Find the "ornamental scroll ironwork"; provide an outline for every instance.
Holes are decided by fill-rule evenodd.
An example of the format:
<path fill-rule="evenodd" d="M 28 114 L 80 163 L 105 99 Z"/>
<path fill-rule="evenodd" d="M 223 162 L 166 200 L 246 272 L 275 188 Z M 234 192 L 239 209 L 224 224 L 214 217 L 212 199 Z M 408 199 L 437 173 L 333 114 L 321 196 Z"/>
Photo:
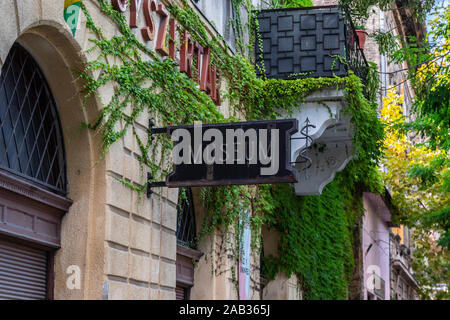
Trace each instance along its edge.
<path fill-rule="evenodd" d="M 310 128 L 316 128 L 316 126 L 312 124 L 311 123 L 309 119 L 310 118 L 307 118 L 302 129 L 300 130 L 300 134 L 304 135 L 301 137 L 291 138 L 291 140 L 305 140 L 305 146 L 303 150 L 299 153 L 299 157 L 303 160 L 299 161 L 291 162 L 291 164 L 305 164 L 305 166 L 302 170 L 303 173 L 304 171 L 304 176 L 305 180 L 309 180 L 309 170 L 311 167 L 313 163 L 312 158 L 307 155 L 308 149 L 309 151 L 314 140 L 312 138 L 309 133 Z"/>

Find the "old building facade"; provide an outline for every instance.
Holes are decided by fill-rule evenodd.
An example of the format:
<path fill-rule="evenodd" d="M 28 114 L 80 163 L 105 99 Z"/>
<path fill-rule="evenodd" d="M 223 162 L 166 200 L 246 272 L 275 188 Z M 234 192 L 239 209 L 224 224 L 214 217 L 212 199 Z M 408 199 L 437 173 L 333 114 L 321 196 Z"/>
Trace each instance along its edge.
<path fill-rule="evenodd" d="M 415 278 L 411 263 L 413 258 L 414 245 L 410 235 L 411 231 L 408 227 L 400 225 L 402 226 L 397 226 L 391 229 L 390 236 L 390 263 L 391 267 L 390 274 L 391 279 L 390 284 L 391 297 L 395 300 L 419 300 L 418 289 L 418 284 Z"/>
<path fill-rule="evenodd" d="M 86 16 L 80 13 L 75 25 L 69 26 L 63 12 L 76 1 L 44 0 L 7 0 L 0 3 L 1 30 L 0 35 L 0 151 L 0 240 L 0 255 L 2 259 L 0 279 L 0 298 L 27 299 L 168 299 L 238 299 L 243 297 L 237 289 L 236 271 L 240 267 L 231 251 L 229 234 L 217 229 L 202 239 L 197 246 L 192 245 L 206 215 L 199 188 L 188 188 L 185 197 L 179 197 L 178 189 L 154 188 L 152 196 L 146 197 L 123 184 L 120 180 L 139 186 L 144 186 L 149 177 L 138 160 L 141 153 L 138 142 L 130 132 L 113 144 L 108 153 L 103 154 L 101 137 L 94 131 L 81 128 L 81 124 L 92 123 L 96 120 L 104 102 L 110 100 L 114 91 L 112 86 L 101 87 L 97 96 L 85 101 L 82 92 L 83 81 L 73 73 L 95 56 L 96 52 L 90 52 L 92 33 L 86 26 Z M 380 249 L 386 241 L 390 218 L 376 196 L 367 194 L 364 199 L 367 215 L 360 225 L 361 246 L 355 274 L 359 285 L 368 281 L 367 265 L 383 264 L 381 278 L 385 286 L 383 299 L 394 293 L 388 288 L 394 276 L 386 270 L 379 255 L 390 249 Z M 303 295 L 299 279 L 280 273 L 270 283 L 262 277 L 260 250 L 248 254 L 249 264 L 248 278 L 250 291 L 245 296 L 249 299 L 302 299 Z M 231 16 L 231 1 L 214 1 L 214 6 L 205 0 L 187 1 L 207 27 L 208 37 L 222 36 L 231 47 L 230 54 L 236 49 L 228 21 Z M 368 38 L 365 51 L 367 58 L 380 66 L 383 88 L 399 83 L 399 78 L 386 76 L 398 66 L 390 66 L 377 50 L 372 38 Z M 107 38 L 120 33 L 118 26 L 100 10 L 98 0 L 83 1 L 96 24 L 101 26 Z M 279 233 L 262 228 L 263 248 L 261 254 L 277 256 Z M 342 93 L 331 90 L 314 95 L 309 104 L 321 99 L 336 104 L 335 117 L 343 100 Z M 152 51 L 162 50 L 157 39 L 148 39 L 139 29 L 133 31 L 137 39 Z M 144 113 L 133 126 L 141 137 L 147 136 L 150 115 Z M 129 24 L 135 8 L 127 6 L 127 1 L 112 0 L 111 4 L 123 12 Z M 209 93 L 223 115 L 229 113 L 228 100 L 219 101 L 210 89 Z M 369 29 L 377 30 L 384 21 L 380 11 L 368 23 Z M 146 13 L 136 15 L 135 26 L 148 26 Z M 161 8 L 177 1 L 160 0 L 153 3 Z M 151 6 L 152 1 L 130 1 L 132 5 Z M 357 289 L 362 299 L 377 293 Z M 160 29 L 160 18 L 154 11 L 155 29 Z M 314 5 L 331 5 L 333 1 L 314 1 Z M 374 230 L 383 234 L 383 239 L 374 238 Z M 327 183 L 333 179 L 337 169 L 326 179 Z M 407 84 L 399 86 L 400 90 L 410 90 Z M 369 227 L 367 238 L 361 231 Z M 120 62 L 113 60 L 110 64 L 119 66 Z M 228 84 L 223 79 L 222 88 Z M 342 162 L 349 162 L 349 155 Z"/>
<path fill-rule="evenodd" d="M 16 131 L 18 118 L 13 116 L 23 106 L 12 101 L 23 95 L 44 91 L 48 95 L 41 105 L 34 107 L 32 101 L 23 107 L 32 109 L 22 112 L 24 126 L 39 112 L 43 113 L 46 103 L 53 101 L 54 123 L 62 123 L 55 134 L 59 140 L 61 164 L 60 175 L 65 178 L 57 190 L 46 187 L 48 168 L 44 167 L 41 176 L 36 176 L 35 183 L 28 183 L 26 179 L 8 174 L 2 179 L 5 198 L 23 197 L 15 203 L 30 202 L 29 206 L 16 207 L 6 200 L 1 203 L 2 213 L 1 228 L 6 240 L 2 244 L 5 251 L 20 252 L 31 261 L 38 255 L 40 275 L 29 275 L 31 285 L 41 289 L 25 290 L 19 280 L 9 285 L 6 295 L 21 291 L 20 296 L 42 298 L 46 295 L 58 299 L 175 299 L 177 256 L 177 191 L 161 190 L 161 197 L 138 201 L 138 195 L 115 179 L 122 176 L 130 181 L 143 183 L 136 154 L 136 143 L 129 135 L 121 140 L 108 155 L 102 158 L 99 139 L 87 130 L 78 131 L 80 124 L 92 122 L 99 108 L 97 99 L 90 100 L 86 109 L 81 106 L 80 84 L 70 70 L 78 70 L 87 58 L 86 53 L 90 34 L 81 20 L 74 38 L 64 19 L 64 1 L 2 1 L 2 18 L 1 47 L 2 81 L 11 81 L 2 85 L 17 87 L 16 96 L 9 96 L 12 91 L 3 91 L 2 104 L 6 102 L 11 110 L 11 122 Z M 96 21 L 112 34 L 118 29 L 101 13 L 95 2 L 85 1 Z M 45 89 L 29 84 L 34 73 L 38 75 Z M 46 161 L 46 140 L 35 152 Z M 28 59 L 31 70 L 21 70 L 20 62 Z M 35 135 L 39 137 L 38 124 L 33 132 L 29 131 L 30 139 Z M 15 248 L 16 237 L 23 239 L 23 246 Z M 71 286 L 67 279 L 72 274 L 77 278 Z M 149 119 L 142 119 L 142 131 L 146 127 Z M 10 148 L 7 155 L 13 158 L 12 152 L 21 153 Z M 214 286 L 208 286 L 213 292 L 206 293 L 214 297 Z M 12 163 L 10 171 L 17 171 Z M 29 158 L 35 155 L 29 149 Z M 4 135 L 8 134 L 3 125 Z M 26 265 L 19 268 L 27 269 Z"/>
<path fill-rule="evenodd" d="M 130 134 L 120 139 L 106 155 L 101 154 L 101 138 L 92 131 L 80 129 L 81 123 L 93 123 L 101 109 L 101 102 L 111 97 L 112 88 L 102 89 L 98 98 L 90 98 L 83 108 L 82 82 L 72 71 L 81 69 L 94 53 L 89 53 L 91 33 L 86 27 L 86 17 L 80 13 L 77 25 L 69 27 L 63 13 L 73 1 L 44 1 L 7 0 L 0 4 L 2 23 L 0 35 L 0 82 L 2 159 L 0 173 L 0 248 L 5 276 L 0 276 L 0 298 L 27 299 L 238 299 L 232 273 L 235 261 L 228 257 L 225 235 L 217 231 L 210 235 L 194 248 L 189 245 L 201 226 L 204 213 L 199 197 L 199 190 L 189 190 L 189 203 L 179 203 L 178 189 L 156 188 L 149 199 L 118 181 L 123 179 L 136 185 L 145 185 L 147 175 L 138 162 L 139 150 L 136 139 Z M 225 32 L 230 3 L 226 0 L 215 9 L 197 2 L 191 4 L 209 27 L 210 36 Z M 299 298 L 296 280 L 283 279 L 272 281 L 269 298 Z M 108 36 L 119 33 L 118 26 L 101 12 L 97 1 L 84 1 L 86 8 Z M 251 254 L 250 299 L 262 299 L 258 254 Z M 150 116 L 144 114 L 135 125 L 145 137 Z M 154 51 L 157 41 L 148 41 L 137 31 L 136 37 Z M 146 25 L 145 15 L 140 13 L 136 24 Z M 131 9 L 125 6 L 124 15 L 129 19 Z M 219 108 L 227 114 L 227 101 Z M 169 2 L 159 0 L 156 4 L 163 6 Z M 125 1 L 111 2 L 123 6 Z M 194 261 L 199 262 L 194 270 Z"/>

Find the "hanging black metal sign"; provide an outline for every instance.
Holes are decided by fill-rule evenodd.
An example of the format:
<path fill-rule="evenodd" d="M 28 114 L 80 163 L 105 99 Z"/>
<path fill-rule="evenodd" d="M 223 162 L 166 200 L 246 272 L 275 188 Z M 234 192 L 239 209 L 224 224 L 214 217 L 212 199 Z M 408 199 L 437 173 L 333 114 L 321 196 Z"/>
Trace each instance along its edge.
<path fill-rule="evenodd" d="M 168 175 L 165 182 L 156 183 L 151 186 L 164 186 L 173 188 L 191 186 L 244 185 L 260 184 L 293 183 L 298 182 L 290 163 L 290 137 L 298 131 L 298 121 L 294 119 L 284 119 L 282 120 L 245 122 L 236 123 L 202 124 L 169 127 L 154 129 L 150 128 L 151 134 L 168 134 L 174 143 L 172 154 L 174 166 L 173 172 Z"/>

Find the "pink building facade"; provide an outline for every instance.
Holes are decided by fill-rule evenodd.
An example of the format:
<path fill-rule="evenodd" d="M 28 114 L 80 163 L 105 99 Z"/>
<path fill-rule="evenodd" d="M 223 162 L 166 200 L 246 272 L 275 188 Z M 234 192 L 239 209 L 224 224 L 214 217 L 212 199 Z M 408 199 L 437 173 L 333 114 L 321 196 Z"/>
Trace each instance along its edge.
<path fill-rule="evenodd" d="M 363 218 L 362 243 L 363 267 L 363 300 L 390 300 L 390 260 L 389 229 L 391 225 L 391 215 L 385 200 L 382 196 L 371 193 L 364 193 L 363 198 L 364 202 L 365 214 Z"/>

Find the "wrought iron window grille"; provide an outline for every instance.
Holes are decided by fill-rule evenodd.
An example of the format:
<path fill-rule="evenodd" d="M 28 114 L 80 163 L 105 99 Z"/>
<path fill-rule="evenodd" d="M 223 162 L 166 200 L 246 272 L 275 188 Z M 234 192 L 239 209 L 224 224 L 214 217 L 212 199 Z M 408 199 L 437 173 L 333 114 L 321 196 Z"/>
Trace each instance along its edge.
<path fill-rule="evenodd" d="M 43 73 L 34 59 L 28 51 L 18 44 L 14 44 L 5 62 L 0 75 L 0 168 L 25 178 L 63 196 L 67 195 L 67 184 L 65 155 L 61 128 L 56 103 Z"/>
<path fill-rule="evenodd" d="M 196 229 L 195 214 L 192 190 L 191 188 L 185 188 L 185 196 L 180 196 L 177 211 L 177 229 L 176 234 L 177 238 L 177 242 L 182 245 L 189 248 L 196 249 Z"/>

